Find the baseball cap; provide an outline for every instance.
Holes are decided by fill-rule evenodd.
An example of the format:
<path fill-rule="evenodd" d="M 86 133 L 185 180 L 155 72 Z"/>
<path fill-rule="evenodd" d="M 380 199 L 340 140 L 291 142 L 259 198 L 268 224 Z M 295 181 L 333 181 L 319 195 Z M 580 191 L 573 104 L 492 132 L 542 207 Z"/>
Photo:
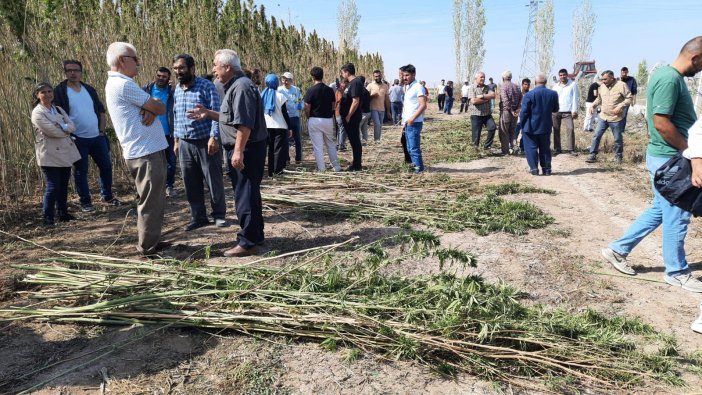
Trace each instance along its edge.
<path fill-rule="evenodd" d="M 284 72 L 282 76 L 287 79 L 294 80 L 293 74 L 289 72 Z"/>

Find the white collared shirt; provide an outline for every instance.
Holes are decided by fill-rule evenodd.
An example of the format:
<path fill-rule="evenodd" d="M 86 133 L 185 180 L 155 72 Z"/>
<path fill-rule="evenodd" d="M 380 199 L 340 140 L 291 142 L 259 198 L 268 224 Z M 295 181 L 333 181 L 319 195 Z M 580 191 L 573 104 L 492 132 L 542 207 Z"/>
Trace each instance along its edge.
<path fill-rule="evenodd" d="M 164 135 L 162 124 L 157 120 L 148 126 L 143 125 L 141 112 L 143 105 L 152 97 L 145 92 L 129 77 L 118 72 L 108 71 L 108 77 L 105 88 L 106 103 L 117 137 L 120 142 L 125 159 L 136 159 L 168 148 L 168 143 Z"/>

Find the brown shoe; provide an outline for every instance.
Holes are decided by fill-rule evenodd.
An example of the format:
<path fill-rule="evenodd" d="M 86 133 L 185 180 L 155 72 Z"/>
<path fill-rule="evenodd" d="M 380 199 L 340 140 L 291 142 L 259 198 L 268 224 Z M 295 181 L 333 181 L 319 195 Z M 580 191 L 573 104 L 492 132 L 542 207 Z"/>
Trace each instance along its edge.
<path fill-rule="evenodd" d="M 225 251 L 223 254 L 226 257 L 244 257 L 254 255 L 257 253 L 257 249 L 255 246 L 249 249 L 244 248 L 239 245 L 235 246 L 235 247 Z"/>

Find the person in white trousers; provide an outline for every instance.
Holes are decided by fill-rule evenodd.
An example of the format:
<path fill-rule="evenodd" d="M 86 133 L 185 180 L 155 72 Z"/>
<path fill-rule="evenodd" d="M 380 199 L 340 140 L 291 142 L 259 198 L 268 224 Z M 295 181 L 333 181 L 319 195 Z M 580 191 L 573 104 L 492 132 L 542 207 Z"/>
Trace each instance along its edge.
<path fill-rule="evenodd" d="M 335 94 L 333 89 L 323 83 L 323 70 L 319 67 L 313 67 L 310 72 L 314 82 L 313 86 L 308 89 L 304 98 L 304 111 L 308 118 L 308 131 L 312 145 L 317 167 L 319 171 L 324 171 L 326 168 L 324 157 L 324 147 L 326 146 L 329 159 L 334 171 L 342 171 L 338 162 L 337 153 L 334 137 L 335 137 L 333 120 L 335 108 Z"/>

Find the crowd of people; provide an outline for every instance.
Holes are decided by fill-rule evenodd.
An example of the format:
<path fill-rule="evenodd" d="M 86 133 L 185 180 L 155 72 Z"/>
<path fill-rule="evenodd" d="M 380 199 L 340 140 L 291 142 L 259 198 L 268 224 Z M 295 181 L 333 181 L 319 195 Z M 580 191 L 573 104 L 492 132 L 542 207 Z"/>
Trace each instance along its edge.
<path fill-rule="evenodd" d="M 254 254 L 264 238 L 260 185 L 266 169 L 269 177 L 280 174 L 292 160 L 302 162 L 301 112 L 305 114 L 313 153 L 318 170 L 342 171 L 337 152 L 345 149 L 345 140 L 350 142 L 353 158 L 346 171 L 361 171 L 363 147 L 369 140 L 368 128 L 373 124 L 373 142 L 380 143 L 383 123 L 387 120 L 402 127 L 405 156 L 417 174 L 425 171 L 419 144 L 428 90 L 415 79 L 416 71 L 413 65 L 403 66 L 392 87 L 383 80 L 380 70 L 374 70 L 372 82 L 357 74 L 353 63 L 343 64 L 333 84 L 324 83 L 324 71 L 317 66 L 310 69 L 312 86 L 304 93 L 296 86 L 291 72 L 261 76 L 259 69 L 244 70 L 236 51 L 225 49 L 215 52 L 211 76 L 198 75 L 194 58 L 188 54 L 176 54 L 171 67 L 159 67 L 150 83 L 139 87 L 134 80 L 142 64 L 132 44 L 117 42 L 108 47 L 106 58 L 110 69 L 105 87 L 105 106 L 93 87 L 82 81 L 82 64 L 76 60 L 66 60 L 63 65 L 67 78 L 54 88 L 44 81 L 35 87 L 32 120 L 36 135 L 36 156 L 46 181 L 43 208 L 43 221 L 46 226 L 53 226 L 55 222 L 74 220 L 67 207 L 68 187 L 72 167 L 82 211 L 93 211 L 87 180 L 88 159 L 92 157 L 100 171 L 100 190 L 104 204 L 121 205 L 112 194 L 112 166 L 105 129 L 108 110 L 128 169 L 134 180 L 138 196 L 138 252 L 148 257 L 167 246 L 160 239 L 165 198 L 176 196 L 175 175 L 179 167 L 191 217 L 183 230 L 190 231 L 213 224 L 219 227 L 228 227 L 223 163 L 235 194 L 236 212 L 240 227 L 236 246 L 223 252 L 225 256 L 245 256 Z M 209 196 L 209 214 L 204 194 Z"/>
<path fill-rule="evenodd" d="M 260 188 L 266 168 L 270 177 L 282 172 L 288 163 L 302 161 L 301 113 L 305 114 L 317 170 L 341 171 L 337 150 L 344 150 L 348 138 L 353 159 L 346 171 L 362 171 L 363 146 L 369 142 L 368 128 L 373 124 L 373 142 L 382 140 L 382 125 L 386 120 L 402 128 L 402 144 L 406 160 L 418 174 L 425 170 L 421 148 L 421 135 L 429 93 L 425 83 L 416 79 L 416 68 L 411 64 L 401 67 L 392 87 L 383 80 L 381 70 L 374 70 L 371 82 L 358 75 L 352 62 L 342 66 L 334 83 L 325 84 L 324 69 L 311 67 L 312 85 L 304 94 L 294 83 L 293 73 L 268 74 L 262 80 L 259 69 L 244 70 L 237 52 L 226 48 L 216 51 L 212 64 L 212 80 L 197 75 L 192 55 L 176 54 L 171 68 L 158 67 L 152 82 L 140 88 L 135 81 L 141 63 L 135 47 L 126 42 L 111 43 L 105 57 L 110 68 L 105 88 L 105 106 L 93 87 L 82 81 L 82 63 L 67 59 L 63 64 L 66 80 L 54 87 L 44 81 L 35 87 L 32 120 L 36 134 L 36 158 L 47 182 L 42 206 L 45 225 L 74 219 L 67 207 L 68 186 L 72 168 L 82 211 L 94 211 L 87 179 L 90 157 L 99 169 L 101 201 L 115 207 L 122 203 L 113 196 L 109 140 L 105 134 L 107 110 L 138 194 L 137 208 L 138 252 L 148 258 L 168 245 L 160 240 L 166 197 L 173 197 L 176 166 L 180 168 L 191 217 L 184 230 L 191 231 L 207 225 L 227 227 L 223 161 L 233 189 L 239 229 L 235 245 L 223 252 L 226 257 L 241 257 L 255 254 L 265 238 Z M 499 87 L 479 71 L 472 85 L 466 80 L 460 91 L 460 112 L 470 114 L 472 145 L 480 147 L 482 128 L 488 129 L 483 148 L 490 150 L 497 130 L 503 155 L 524 153 L 532 175 L 552 175 L 551 157 L 563 153 L 577 154 L 574 130 L 580 104 L 578 84 L 561 68 L 558 82 L 548 89 L 546 75 L 538 72 L 533 83 L 524 78 L 519 86 L 512 82 L 512 72 L 504 72 Z M 702 188 L 702 124 L 697 119 L 684 79 L 702 71 L 702 36 L 686 42 L 674 63 L 656 70 L 648 83 L 647 100 L 649 143 L 646 162 L 651 178 L 666 161 L 681 152 L 692 161 L 692 184 Z M 702 293 L 702 283 L 692 275 L 685 259 L 684 242 L 691 214 L 670 204 L 654 189 L 653 205 L 632 224 L 625 234 L 601 251 L 604 258 L 621 273 L 636 275 L 626 258 L 636 245 L 659 226 L 663 226 L 664 281 L 689 291 Z M 615 162 L 623 162 L 623 134 L 629 107 L 636 102 L 637 83 L 624 66 L 618 79 L 607 69 L 588 88 L 583 129 L 594 134 L 586 162 L 596 162 L 602 135 L 611 128 L 615 142 Z M 454 98 L 453 81 L 443 81 L 436 92 L 439 111 L 451 115 Z M 499 126 L 493 119 L 494 106 L 499 95 Z M 560 131 L 564 125 L 566 146 L 562 151 Z M 205 203 L 205 182 L 210 199 L 210 214 Z M 702 333 L 702 318 L 692 327 Z M 172 72 L 178 83 L 170 82 Z"/>

